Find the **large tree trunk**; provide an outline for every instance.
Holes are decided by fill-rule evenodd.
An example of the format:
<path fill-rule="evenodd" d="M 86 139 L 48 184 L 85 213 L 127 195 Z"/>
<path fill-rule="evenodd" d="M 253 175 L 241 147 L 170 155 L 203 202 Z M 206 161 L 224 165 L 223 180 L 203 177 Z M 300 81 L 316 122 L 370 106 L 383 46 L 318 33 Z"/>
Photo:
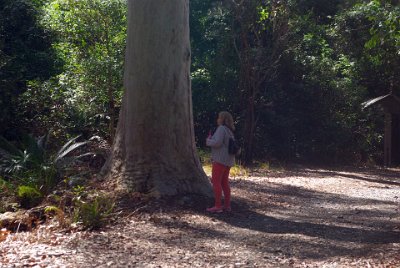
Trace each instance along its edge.
<path fill-rule="evenodd" d="M 125 65 L 125 75 L 124 79 L 125 91 L 112 153 L 103 170 L 107 172 L 108 178 L 114 180 L 119 188 L 129 191 L 147 193 L 157 197 L 170 196 L 185 193 L 196 193 L 209 196 L 211 192 L 210 184 L 200 164 L 195 145 L 192 111 L 190 72 L 189 5 L 188 0 L 128 0 L 128 32 Z"/>

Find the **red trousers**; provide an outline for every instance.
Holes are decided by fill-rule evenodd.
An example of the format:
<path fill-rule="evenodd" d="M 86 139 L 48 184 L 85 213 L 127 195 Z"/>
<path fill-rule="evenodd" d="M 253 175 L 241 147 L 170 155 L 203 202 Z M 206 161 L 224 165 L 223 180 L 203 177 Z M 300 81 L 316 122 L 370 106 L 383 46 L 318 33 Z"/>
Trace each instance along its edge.
<path fill-rule="evenodd" d="M 215 200 L 215 207 L 219 208 L 223 206 L 221 204 L 222 190 L 224 194 L 224 207 L 226 208 L 230 208 L 230 204 L 231 192 L 229 184 L 229 177 L 230 167 L 217 163 L 214 162 L 212 165 L 212 182 Z"/>

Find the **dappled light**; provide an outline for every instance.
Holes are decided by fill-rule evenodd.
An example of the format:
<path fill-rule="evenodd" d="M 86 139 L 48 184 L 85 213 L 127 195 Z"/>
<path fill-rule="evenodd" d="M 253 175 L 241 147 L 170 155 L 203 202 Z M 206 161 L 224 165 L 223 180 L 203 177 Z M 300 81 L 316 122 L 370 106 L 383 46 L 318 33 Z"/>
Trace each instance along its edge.
<path fill-rule="evenodd" d="M 59 263 L 67 262 L 74 266 L 80 266 L 88 261 L 99 264 L 108 262 L 114 265 L 138 264 L 169 266 L 177 263 L 186 263 L 182 267 L 203 267 L 234 264 L 255 267 L 275 267 L 289 264 L 301 267 L 308 265 L 340 265 L 344 267 L 363 267 L 369 265 L 381 267 L 382 263 L 389 265 L 399 263 L 400 237 L 399 196 L 400 186 L 396 185 L 385 186 L 385 180 L 400 182 L 400 177 L 394 178 L 395 171 L 357 169 L 344 171 L 307 168 L 297 168 L 278 171 L 264 170 L 255 170 L 246 177 L 239 177 L 232 180 L 233 200 L 231 213 L 214 214 L 206 214 L 204 210 L 210 200 L 193 196 L 181 203 L 179 199 L 132 206 L 115 224 L 106 228 L 100 233 L 76 232 L 70 237 L 60 233 L 60 239 L 56 248 L 60 253 Z M 27 243 L 21 234 L 9 237 L 2 245 L 3 260 L 12 261 L 12 249 L 18 245 L 23 246 L 20 254 L 28 254 L 32 251 L 30 243 L 39 247 L 47 247 L 45 240 Z M 380 175 L 381 182 L 362 181 L 362 177 L 371 177 Z M 351 173 L 356 179 L 342 175 Z M 265 173 L 264 177 L 255 176 L 261 172 Z"/>

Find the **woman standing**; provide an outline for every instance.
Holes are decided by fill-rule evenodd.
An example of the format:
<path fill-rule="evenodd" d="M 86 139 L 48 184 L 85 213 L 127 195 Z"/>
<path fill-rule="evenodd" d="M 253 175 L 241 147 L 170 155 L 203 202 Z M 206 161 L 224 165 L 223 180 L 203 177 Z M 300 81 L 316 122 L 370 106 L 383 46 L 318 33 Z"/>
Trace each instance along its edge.
<path fill-rule="evenodd" d="M 219 113 L 217 121 L 218 127 L 213 135 L 210 133 L 206 141 L 206 145 L 211 147 L 212 175 L 212 182 L 215 200 L 214 206 L 206 209 L 208 212 L 217 213 L 223 212 L 223 210 L 227 211 L 231 211 L 230 199 L 231 193 L 229 183 L 229 175 L 230 169 L 234 164 L 236 157 L 228 152 L 229 144 L 229 139 L 234 137 L 233 131 L 235 130 L 232 115 L 228 112 L 224 111 Z M 221 201 L 222 191 L 224 194 L 224 207 L 222 207 Z"/>

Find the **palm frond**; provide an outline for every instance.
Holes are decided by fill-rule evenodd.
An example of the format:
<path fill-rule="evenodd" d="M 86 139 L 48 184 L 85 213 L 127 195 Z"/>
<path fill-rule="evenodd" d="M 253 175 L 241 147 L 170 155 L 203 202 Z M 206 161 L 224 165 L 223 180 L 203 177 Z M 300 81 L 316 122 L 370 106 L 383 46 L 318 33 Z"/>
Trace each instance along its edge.
<path fill-rule="evenodd" d="M 70 147 L 66 147 L 63 151 L 59 151 L 62 153 L 56 155 L 55 162 L 57 162 L 61 159 L 65 157 L 67 155 L 80 147 L 81 147 L 87 144 L 88 143 L 86 140 L 85 142 L 81 142 L 75 143 L 71 145 L 68 146 Z"/>
<path fill-rule="evenodd" d="M 22 143 L 24 147 L 29 153 L 31 155 L 30 159 L 34 164 L 38 164 L 39 165 L 43 163 L 45 159 L 44 158 L 44 154 L 45 154 L 44 150 L 39 144 L 38 140 L 36 140 L 33 136 L 26 134 L 22 136 Z"/>
<path fill-rule="evenodd" d="M 57 153 L 56 156 L 56 158 L 61 155 L 62 155 L 65 150 L 81 136 L 82 135 L 80 135 L 76 137 L 71 139 L 66 143 L 63 146 Z"/>

